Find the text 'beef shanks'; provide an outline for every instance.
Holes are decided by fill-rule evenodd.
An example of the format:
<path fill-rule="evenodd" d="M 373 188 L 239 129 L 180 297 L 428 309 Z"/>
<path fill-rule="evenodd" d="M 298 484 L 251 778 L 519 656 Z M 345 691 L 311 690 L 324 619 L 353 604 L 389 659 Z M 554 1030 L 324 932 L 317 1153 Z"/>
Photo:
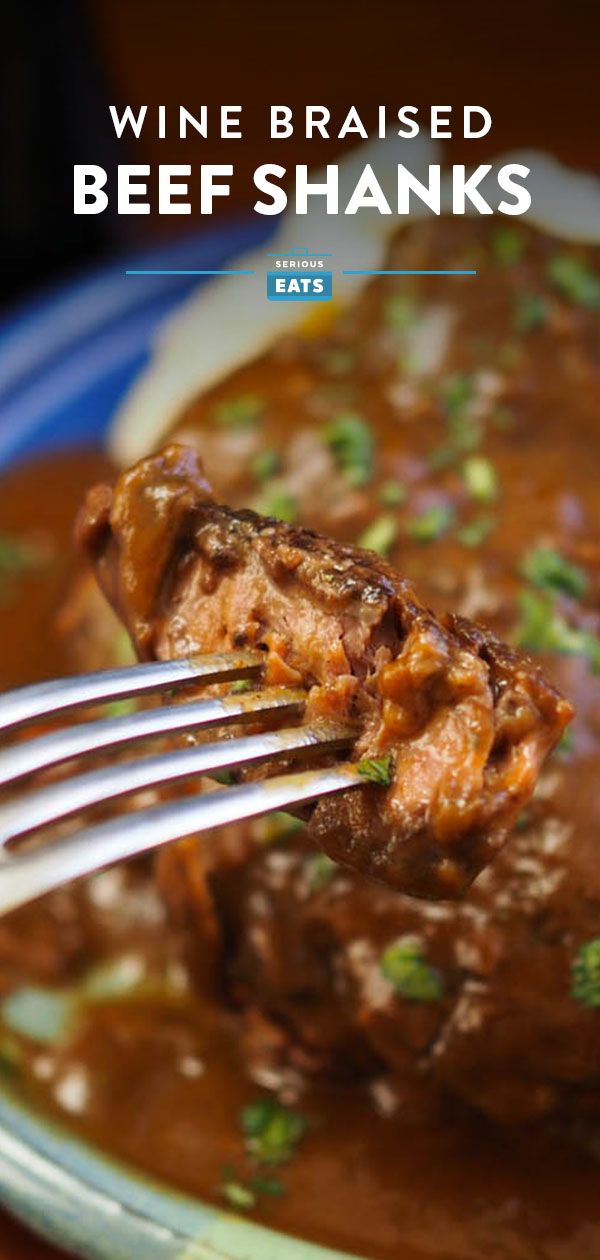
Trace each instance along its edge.
<path fill-rule="evenodd" d="M 214 502 L 195 451 L 174 444 L 121 476 L 114 489 L 102 485 L 91 491 L 78 527 L 80 539 L 95 565 L 103 589 L 125 623 L 141 658 L 164 658 L 250 646 L 265 647 L 267 682 L 305 685 L 309 689 L 308 714 L 355 720 L 358 734 L 352 758 L 377 760 L 384 780 L 318 803 L 311 819 L 311 835 L 331 857 L 416 896 L 457 896 L 498 850 L 535 785 L 541 766 L 571 717 L 571 707 L 546 682 L 536 667 L 489 633 L 452 614 L 438 620 L 419 601 L 409 584 L 378 556 L 248 511 L 233 511 Z"/>

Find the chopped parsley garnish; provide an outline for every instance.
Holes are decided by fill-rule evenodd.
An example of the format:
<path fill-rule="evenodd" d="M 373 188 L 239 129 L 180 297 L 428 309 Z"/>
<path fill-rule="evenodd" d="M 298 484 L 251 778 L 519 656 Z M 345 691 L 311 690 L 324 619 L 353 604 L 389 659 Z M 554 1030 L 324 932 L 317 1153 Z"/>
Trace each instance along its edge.
<path fill-rule="evenodd" d="M 308 857 L 305 862 L 304 867 L 308 889 L 311 894 L 321 891 L 329 886 L 334 877 L 337 870 L 337 864 L 324 853 L 316 853 Z"/>
<path fill-rule="evenodd" d="M 525 252 L 525 242 L 522 236 L 513 229 L 506 227 L 496 229 L 491 239 L 491 245 L 494 256 L 498 262 L 505 266 L 511 266 L 519 262 Z"/>
<path fill-rule="evenodd" d="M 273 484 L 270 488 L 266 488 L 263 494 L 254 505 L 256 511 L 263 515 L 290 523 L 295 523 L 298 513 L 296 500 L 284 487 Z"/>
<path fill-rule="evenodd" d="M 235 780 L 233 771 L 228 769 L 222 769 L 211 773 L 211 777 L 216 782 L 224 786 L 230 786 L 234 784 Z"/>
<path fill-rule="evenodd" d="M 567 758 L 573 753 L 574 745 L 573 732 L 571 728 L 564 731 L 556 747 L 555 751 L 556 755 L 562 758 Z"/>
<path fill-rule="evenodd" d="M 138 710 L 138 701 L 134 698 L 115 699 L 104 706 L 103 710 L 104 716 L 117 717 L 130 715 Z"/>
<path fill-rule="evenodd" d="M 250 1210 L 256 1206 L 256 1194 L 253 1190 L 239 1182 L 233 1181 L 225 1181 L 221 1186 L 221 1193 L 231 1207 L 237 1210 L 244 1211 Z"/>
<path fill-rule="evenodd" d="M 397 335 L 401 335 L 407 332 L 415 320 L 417 307 L 414 298 L 408 295 L 398 295 L 390 298 L 385 304 L 384 311 L 385 321 L 390 331 Z"/>
<path fill-rule="evenodd" d="M 387 507 L 399 506 L 405 502 L 407 497 L 407 492 L 406 488 L 401 482 L 391 479 L 386 481 L 380 486 L 378 496 L 381 503 Z"/>
<path fill-rule="evenodd" d="M 263 482 L 269 479 L 277 473 L 279 469 L 279 454 L 275 451 L 268 448 L 257 453 L 251 461 L 251 471 L 255 480 L 259 482 Z"/>
<path fill-rule="evenodd" d="M 425 960 L 422 943 L 417 939 L 410 937 L 401 937 L 387 947 L 380 957 L 379 965 L 382 974 L 390 983 L 398 994 L 410 1001 L 425 1003 L 440 1001 L 444 993 L 444 984 L 441 974 Z"/>
<path fill-rule="evenodd" d="M 250 1187 L 255 1193 L 274 1197 L 280 1197 L 284 1192 L 285 1187 L 279 1178 L 256 1175 L 250 1182 Z"/>
<path fill-rule="evenodd" d="M 0 598 L 8 592 L 10 594 L 13 582 L 26 573 L 39 568 L 45 561 L 45 550 L 29 540 L 0 532 Z"/>
<path fill-rule="evenodd" d="M 473 398 L 473 377 L 466 373 L 456 373 L 445 379 L 441 387 L 440 398 L 446 417 L 450 448 L 456 452 L 466 452 L 476 447 L 481 438 L 481 424 L 471 413 Z"/>
<path fill-rule="evenodd" d="M 256 821 L 254 832 L 255 837 L 261 844 L 268 846 L 284 840 L 301 831 L 304 825 L 302 820 L 284 811 L 272 811 Z"/>
<path fill-rule="evenodd" d="M 479 516 L 456 531 L 456 537 L 458 542 L 465 546 L 475 548 L 482 544 L 490 535 L 493 531 L 497 523 L 497 518 L 490 514 Z"/>
<path fill-rule="evenodd" d="M 407 526 L 409 536 L 418 542 L 429 543 L 439 539 L 447 533 L 454 519 L 454 509 L 448 505 L 437 505 L 425 511 L 413 519 Z"/>
<path fill-rule="evenodd" d="M 357 771 L 365 780 L 380 786 L 389 786 L 392 781 L 394 764 L 391 752 L 380 757 L 373 757 L 362 759 L 357 765 Z"/>
<path fill-rule="evenodd" d="M 451 444 L 458 453 L 472 450 L 481 442 L 482 430 L 480 422 L 467 412 L 458 412 L 448 418 L 448 426 Z"/>
<path fill-rule="evenodd" d="M 572 303 L 586 307 L 593 308 L 600 308 L 600 278 L 581 257 L 565 253 L 555 255 L 548 263 L 547 270 L 548 278 L 557 290 Z"/>
<path fill-rule="evenodd" d="M 533 293 L 521 293 L 516 297 L 514 316 L 514 326 L 516 331 L 525 334 L 533 331 L 543 326 L 547 317 L 547 309 L 545 301 L 540 295 Z"/>
<path fill-rule="evenodd" d="M 251 690 L 253 686 L 252 680 L 248 679 L 238 679 L 232 683 L 230 690 L 231 694 L 242 694 Z"/>
<path fill-rule="evenodd" d="M 373 434 L 367 422 L 355 413 L 348 413 L 325 425 L 323 431 L 324 440 L 333 452 L 339 467 L 353 487 L 366 484 L 372 475 L 374 444 Z"/>
<path fill-rule="evenodd" d="M 463 478 L 470 495 L 479 502 L 486 503 L 494 502 L 498 494 L 499 484 L 496 470 L 491 461 L 483 456 L 473 455 L 464 460 L 462 467 Z"/>
<path fill-rule="evenodd" d="M 549 594 L 526 590 L 519 595 L 520 620 L 515 635 L 517 645 L 527 650 L 581 656 L 586 658 L 594 672 L 600 673 L 600 639 L 590 631 L 570 625 L 556 609 Z"/>
<path fill-rule="evenodd" d="M 125 666 L 134 662 L 136 658 L 135 653 L 129 635 L 126 630 L 119 628 L 115 635 L 111 647 L 111 662 L 120 666 Z"/>
<path fill-rule="evenodd" d="M 253 428 L 259 421 L 264 409 L 264 402 L 262 398 L 256 395 L 249 393 L 221 401 L 214 409 L 213 418 L 215 423 L 223 428 L 242 429 Z"/>
<path fill-rule="evenodd" d="M 472 402 L 473 394 L 473 384 L 472 377 L 466 373 L 454 373 L 443 382 L 441 388 L 441 400 L 447 415 L 452 416 L 462 411 Z"/>
<path fill-rule="evenodd" d="M 584 943 L 580 948 L 572 964 L 572 974 L 571 993 L 574 999 L 585 1006 L 595 1008 L 600 1007 L 600 937 Z"/>
<path fill-rule="evenodd" d="M 394 517 L 388 514 L 383 514 L 378 517 L 363 531 L 358 540 L 358 546 L 367 550 L 375 551 L 384 556 L 388 554 L 398 534 L 398 525 Z"/>
<path fill-rule="evenodd" d="M 285 1162 L 291 1158 L 298 1144 L 307 1131 L 307 1122 L 303 1116 L 285 1107 L 274 1098 L 265 1098 L 243 1108 L 241 1115 L 241 1124 L 247 1152 L 261 1164 L 277 1164 Z"/>
<path fill-rule="evenodd" d="M 540 546 L 529 551 L 525 557 L 522 567 L 522 573 L 532 584 L 544 590 L 562 593 L 578 599 L 584 595 L 587 588 L 587 577 L 584 571 L 570 562 L 555 549 Z"/>

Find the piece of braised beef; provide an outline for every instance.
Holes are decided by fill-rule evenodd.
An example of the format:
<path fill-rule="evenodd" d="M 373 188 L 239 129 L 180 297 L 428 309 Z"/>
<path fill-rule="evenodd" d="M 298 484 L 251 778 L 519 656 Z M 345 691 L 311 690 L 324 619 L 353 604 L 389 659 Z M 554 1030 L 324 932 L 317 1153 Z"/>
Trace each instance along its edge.
<path fill-rule="evenodd" d="M 422 605 L 409 583 L 378 555 L 246 510 L 235 511 L 214 502 L 196 453 L 174 444 L 121 476 L 113 490 L 103 485 L 91 492 L 79 524 L 79 539 L 92 558 L 105 593 L 126 624 L 140 658 L 167 658 L 252 645 L 266 649 L 266 682 L 300 684 L 308 689 L 307 716 L 353 720 L 358 726 L 352 757 L 389 765 L 389 785 L 371 784 L 317 804 L 310 825 L 311 836 L 332 858 L 415 896 L 446 898 L 458 895 L 501 848 L 519 811 L 533 792 L 541 767 L 571 718 L 571 709 L 527 658 L 510 650 L 493 635 L 452 614 L 438 619 Z"/>

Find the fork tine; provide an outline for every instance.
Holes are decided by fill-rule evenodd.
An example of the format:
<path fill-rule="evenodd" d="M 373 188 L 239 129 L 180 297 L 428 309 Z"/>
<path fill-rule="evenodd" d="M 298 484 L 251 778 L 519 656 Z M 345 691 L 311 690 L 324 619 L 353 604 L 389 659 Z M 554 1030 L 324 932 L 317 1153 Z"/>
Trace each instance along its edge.
<path fill-rule="evenodd" d="M 302 713 L 306 703 L 306 693 L 298 690 L 277 688 L 178 704 L 74 725 L 12 746 L 0 753 L 0 787 L 29 774 L 96 751 L 112 748 L 150 737 L 178 731 L 251 720 L 253 716 L 274 711 Z"/>
<path fill-rule="evenodd" d="M 48 845 L 21 853 L 14 858 L 6 857 L 0 865 L 0 914 L 12 910 L 65 883 L 178 839 L 243 819 L 253 818 L 274 810 L 280 810 L 365 784 L 355 765 L 342 765 L 331 768 L 286 775 L 223 790 L 215 789 L 201 796 L 187 798 L 94 825 Z"/>
<path fill-rule="evenodd" d="M 2 698 L 0 708 L 0 731 L 23 723 L 58 714 L 67 710 L 126 697 L 137 696 L 195 681 L 206 684 L 259 675 L 264 665 L 264 654 L 249 650 L 182 659 L 145 663 L 37 683 L 7 692 Z"/>
<path fill-rule="evenodd" d="M 96 804 L 118 798 L 144 789 L 227 768 L 279 758 L 299 750 L 314 750 L 320 753 L 349 746 L 356 736 L 352 728 L 325 722 L 312 726 L 300 726 L 171 751 L 129 762 L 106 766 L 41 788 L 23 797 L 0 806 L 0 845 L 50 823 L 82 811 Z"/>

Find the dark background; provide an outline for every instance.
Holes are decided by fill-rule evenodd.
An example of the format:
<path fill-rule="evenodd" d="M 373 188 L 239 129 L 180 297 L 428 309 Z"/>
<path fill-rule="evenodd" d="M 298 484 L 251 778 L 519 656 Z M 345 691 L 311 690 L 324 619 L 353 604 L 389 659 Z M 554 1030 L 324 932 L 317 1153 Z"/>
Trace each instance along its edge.
<path fill-rule="evenodd" d="M 549 148 L 566 161 L 600 171 L 598 124 L 598 62 L 600 7 L 594 0 L 572 0 L 567 4 L 522 0 L 496 4 L 463 0 L 289 0 L 285 3 L 200 0 L 3 0 L 0 33 L 0 302 L 5 302 L 105 253 L 161 235 L 190 230 L 194 217 L 76 216 L 72 214 L 72 167 L 75 162 L 96 162 L 110 169 L 117 161 L 164 162 L 235 161 L 236 175 L 230 199 L 216 203 L 216 215 L 243 213 L 251 204 L 251 173 L 260 162 L 274 159 L 267 133 L 269 104 L 325 104 L 340 121 L 351 104 L 373 118 L 375 105 L 483 104 L 492 111 L 493 128 L 484 141 L 444 141 L 449 161 L 483 160 L 509 146 L 537 145 Z M 116 142 L 107 104 L 154 105 L 189 107 L 243 104 L 243 141 L 159 139 L 145 128 L 139 143 Z M 277 150 L 276 159 L 284 165 L 332 160 L 340 145 L 293 137 Z"/>
<path fill-rule="evenodd" d="M 487 2 L 481 0 L 289 0 L 283 4 L 254 0 L 0 0 L 0 304 L 8 302 L 107 254 L 165 234 L 190 230 L 192 219 L 72 215 L 72 164 L 92 161 L 107 167 L 116 162 L 235 161 L 238 177 L 227 202 L 216 203 L 217 214 L 243 214 L 251 203 L 250 175 L 259 162 L 273 159 L 265 124 L 269 104 L 325 104 L 341 119 L 352 103 L 368 116 L 374 105 L 484 104 L 493 114 L 491 135 L 480 142 L 446 141 L 448 161 L 482 160 L 508 147 L 537 145 L 551 150 L 564 161 L 600 172 L 600 150 L 598 101 L 600 8 L 596 0 Z M 244 105 L 243 142 L 160 142 L 148 130 L 129 155 L 125 141 L 116 144 L 107 104 L 186 106 L 240 104 Z M 54 1253 L 0 1216 L 0 1260 L 49 1260 Z M 286 142 L 278 159 L 283 165 L 331 160 L 337 147 L 294 138 Z"/>

